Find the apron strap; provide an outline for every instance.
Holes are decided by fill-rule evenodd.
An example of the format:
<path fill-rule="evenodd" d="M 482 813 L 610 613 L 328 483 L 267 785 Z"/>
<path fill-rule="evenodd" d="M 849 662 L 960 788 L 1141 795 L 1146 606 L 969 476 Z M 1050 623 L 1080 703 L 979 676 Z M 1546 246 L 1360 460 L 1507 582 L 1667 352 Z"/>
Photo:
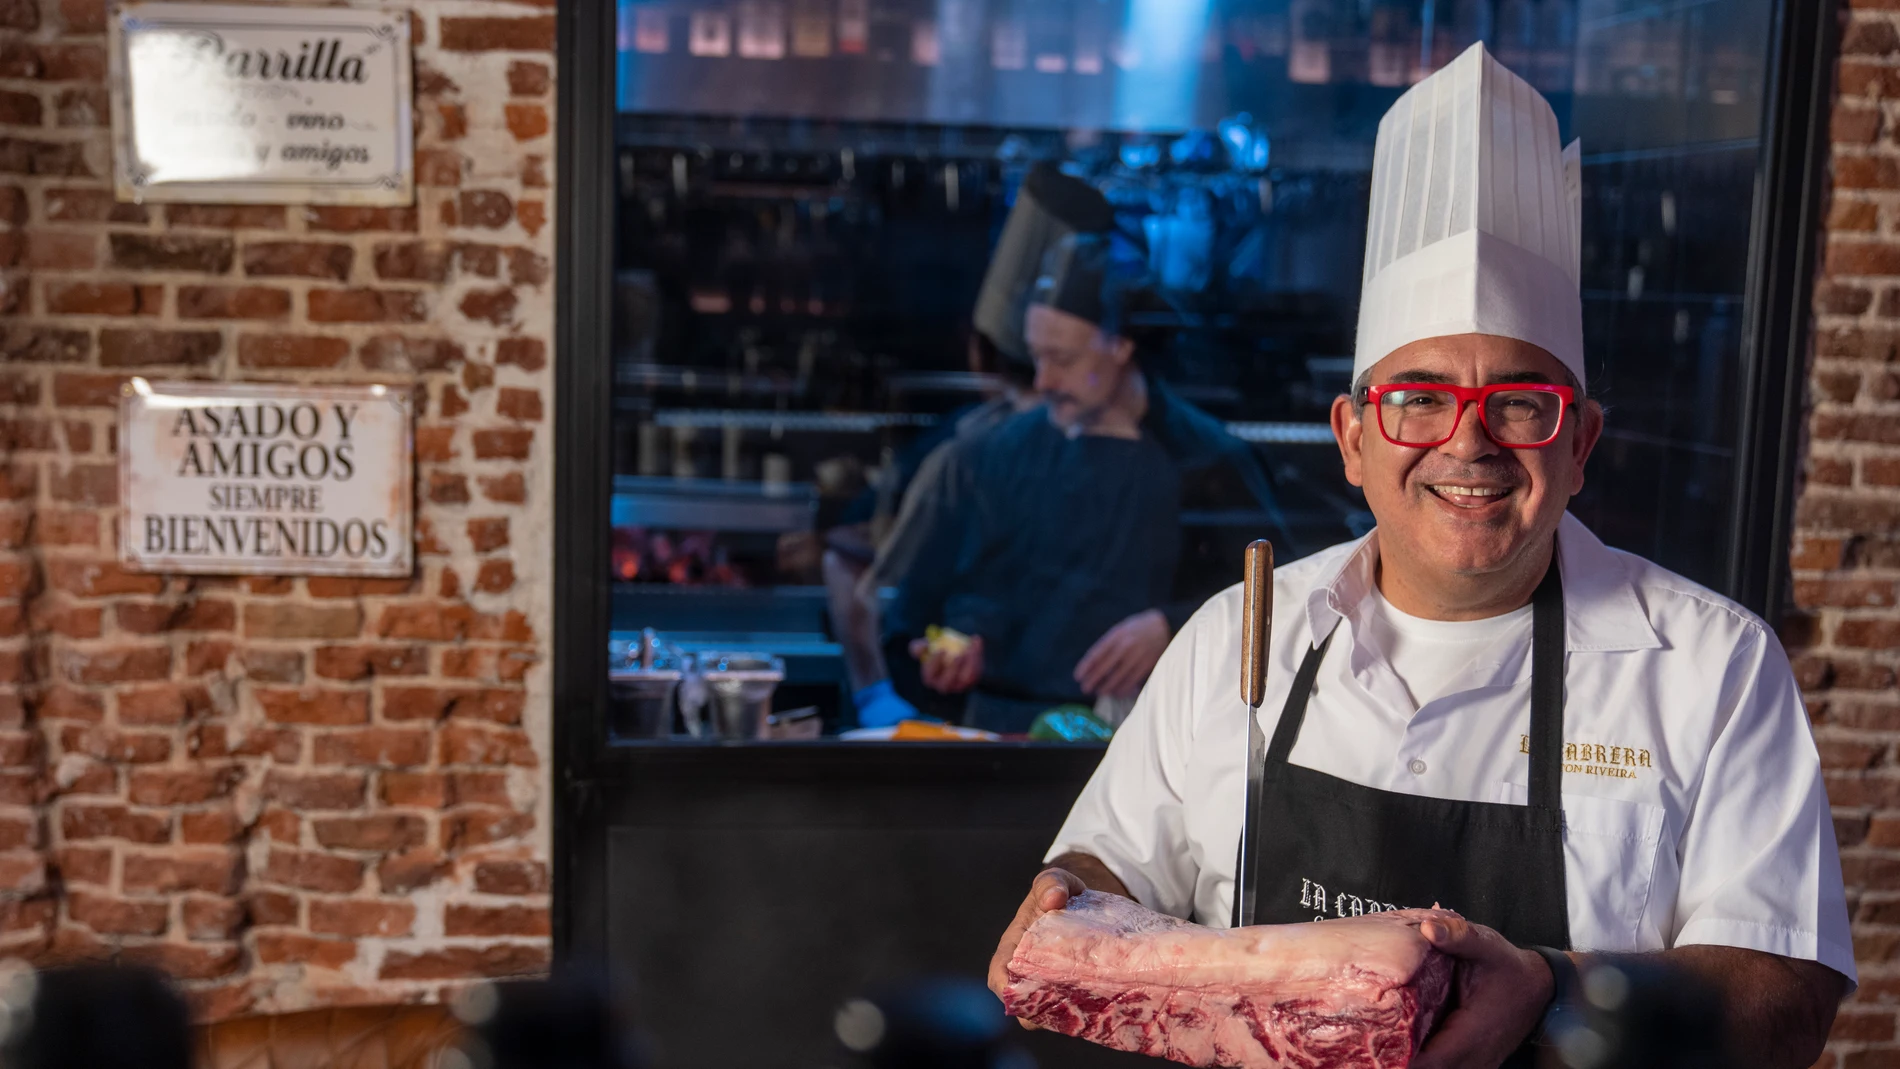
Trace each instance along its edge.
<path fill-rule="evenodd" d="M 1278 721 L 1267 753 L 1266 762 L 1269 766 L 1285 764 L 1302 725 L 1308 702 L 1321 663 L 1339 627 L 1335 627 L 1322 642 L 1308 650 L 1299 668 Z"/>
<path fill-rule="evenodd" d="M 1549 809 L 1561 809 L 1562 737 L 1566 635 L 1563 597 L 1559 563 L 1554 552 L 1548 570 L 1533 595 L 1532 676 L 1528 804 Z"/>

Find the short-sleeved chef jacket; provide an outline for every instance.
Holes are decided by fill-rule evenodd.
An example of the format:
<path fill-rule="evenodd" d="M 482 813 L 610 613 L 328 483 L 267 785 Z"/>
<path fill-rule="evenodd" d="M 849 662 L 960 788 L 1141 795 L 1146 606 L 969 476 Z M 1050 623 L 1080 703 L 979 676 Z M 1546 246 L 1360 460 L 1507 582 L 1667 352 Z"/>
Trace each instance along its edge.
<path fill-rule="evenodd" d="M 1728 945 L 1821 962 L 1853 981 L 1855 974 L 1838 853 L 1818 759 L 1802 700 L 1780 642 L 1762 621 L 1730 601 L 1640 558 L 1608 547 L 1568 514 L 1557 535 L 1567 623 L 1563 793 L 1567 906 L 1572 943 L 1579 950 L 1646 951 L 1696 944 Z M 1473 664 L 1468 684 L 1415 709 L 1398 678 L 1355 633 L 1355 609 L 1374 587 L 1378 532 L 1276 569 L 1267 691 L 1257 715 L 1270 738 L 1299 663 L 1314 638 L 1340 627 L 1321 669 L 1291 763 L 1383 790 L 1451 799 L 1521 803 L 1527 798 L 1530 675 L 1529 629 L 1518 629 Z M 1175 637 L 1079 798 L 1048 856 L 1077 850 L 1100 858 L 1144 905 L 1172 915 L 1224 926 L 1230 917 L 1247 752 L 1247 710 L 1239 695 L 1241 590 L 1236 586 L 1211 599 Z"/>

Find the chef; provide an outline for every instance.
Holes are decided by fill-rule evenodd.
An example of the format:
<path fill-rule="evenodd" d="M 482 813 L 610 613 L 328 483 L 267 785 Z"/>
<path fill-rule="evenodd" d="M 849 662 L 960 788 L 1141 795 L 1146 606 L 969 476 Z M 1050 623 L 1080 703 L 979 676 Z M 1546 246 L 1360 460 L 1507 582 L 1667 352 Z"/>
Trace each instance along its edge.
<path fill-rule="evenodd" d="M 1579 207 L 1576 145 L 1563 151 L 1550 105 L 1477 46 L 1403 95 L 1379 125 L 1352 393 L 1336 400 L 1331 418 L 1348 479 L 1364 489 L 1376 529 L 1276 571 L 1266 698 L 1257 715 L 1268 744 L 1257 877 L 1258 923 L 1289 923 L 1440 903 L 1462 917 L 1422 923 L 1421 935 L 1460 961 L 1460 997 L 1414 1063 L 1427 1069 L 1490 1069 L 1537 1036 L 1553 999 L 1594 955 L 1641 955 L 1690 974 L 1719 992 L 1737 1065 L 1798 1068 L 1813 1063 L 1855 974 L 1836 841 L 1803 702 L 1774 631 L 1734 603 L 1640 558 L 1608 548 L 1566 510 L 1604 425 L 1603 410 L 1587 395 L 1579 294 Z M 1239 588 L 1213 598 L 1177 634 L 1064 826 L 991 963 L 992 987 L 1026 927 L 1085 888 L 1126 895 L 1157 911 L 1221 927 L 1233 921 L 1250 714 L 1240 698 Z"/>

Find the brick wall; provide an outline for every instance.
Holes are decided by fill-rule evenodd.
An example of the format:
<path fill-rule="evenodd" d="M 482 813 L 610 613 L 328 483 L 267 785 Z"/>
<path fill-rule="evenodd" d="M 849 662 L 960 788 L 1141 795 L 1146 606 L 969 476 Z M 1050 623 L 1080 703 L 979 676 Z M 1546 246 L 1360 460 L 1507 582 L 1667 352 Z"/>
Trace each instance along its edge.
<path fill-rule="evenodd" d="M 1843 14 L 1842 54 L 1832 124 L 1832 183 L 1822 275 L 1817 281 L 1805 483 L 1798 505 L 1792 557 L 1795 606 L 1784 622 L 1784 634 L 1809 703 L 1833 801 L 1862 986 L 1841 1012 L 1825 1064 L 1860 1069 L 1900 1066 L 1900 813 L 1900 692 L 1895 686 L 1900 664 L 1900 381 L 1900 5 L 1891 0 L 1851 0 Z"/>
<path fill-rule="evenodd" d="M 424 0 L 414 5 L 418 196 L 413 209 L 130 205 L 112 199 L 103 0 L 0 0 L 0 494 L 0 951 L 50 959 L 100 955 L 160 964 L 185 980 L 201 1014 L 218 1016 L 344 1001 L 424 998 L 468 977 L 540 971 L 548 959 L 547 639 L 549 619 L 552 4 Z M 128 374 L 153 378 L 409 384 L 416 396 L 418 570 L 408 580 L 236 579 L 129 574 L 116 565 L 115 400 Z"/>

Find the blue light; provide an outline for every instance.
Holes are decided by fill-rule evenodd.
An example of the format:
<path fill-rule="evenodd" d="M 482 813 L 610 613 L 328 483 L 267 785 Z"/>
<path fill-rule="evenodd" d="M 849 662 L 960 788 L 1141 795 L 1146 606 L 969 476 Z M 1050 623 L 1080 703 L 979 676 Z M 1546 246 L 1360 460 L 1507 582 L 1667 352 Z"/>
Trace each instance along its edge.
<path fill-rule="evenodd" d="M 1132 61 L 1117 80 L 1115 103 L 1115 126 L 1125 129 L 1180 129 L 1192 125 L 1201 66 L 1201 52 L 1208 30 L 1212 0 L 1133 0 L 1123 40 L 1127 58 Z"/>

